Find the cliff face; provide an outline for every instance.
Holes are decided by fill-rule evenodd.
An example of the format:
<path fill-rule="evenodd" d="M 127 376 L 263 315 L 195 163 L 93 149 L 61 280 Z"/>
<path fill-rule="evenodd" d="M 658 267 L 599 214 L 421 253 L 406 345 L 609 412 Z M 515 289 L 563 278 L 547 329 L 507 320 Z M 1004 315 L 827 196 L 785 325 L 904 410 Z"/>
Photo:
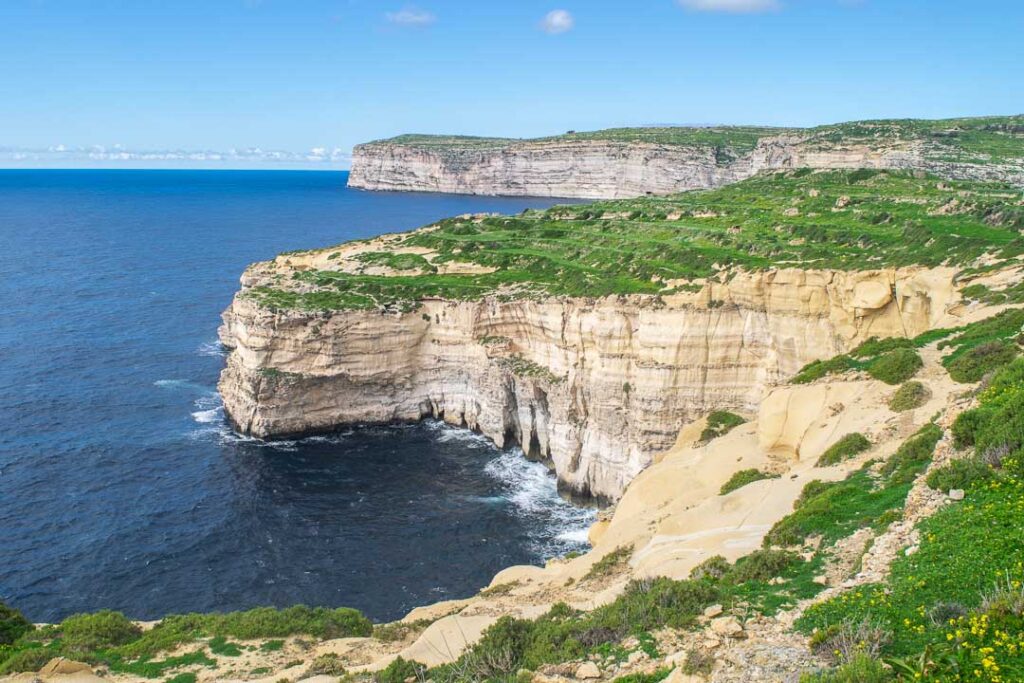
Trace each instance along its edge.
<path fill-rule="evenodd" d="M 465 194 L 591 198 L 626 198 L 647 194 L 664 195 L 690 190 L 715 188 L 751 177 L 762 171 L 805 167 L 817 169 L 915 169 L 955 179 L 1002 180 L 1024 185 L 1024 166 L 1019 163 L 983 164 L 946 160 L 929 154 L 926 145 L 916 142 L 885 141 L 875 144 L 823 144 L 795 134 L 761 138 L 750 152 L 723 155 L 717 147 L 590 140 L 519 141 L 496 147 L 426 147 L 385 141 L 355 146 L 348 186 L 368 190 L 441 192 Z"/>
<path fill-rule="evenodd" d="M 425 301 L 415 313 L 385 313 L 376 311 L 276 312 L 257 304 L 247 292 L 274 279 L 279 265 L 270 261 L 252 266 L 243 277 L 243 288 L 225 314 L 220 338 L 231 352 L 219 386 L 228 416 L 241 431 L 265 438 L 334 429 L 348 424 L 416 420 L 430 416 L 475 429 L 502 445 L 517 442 L 532 456 L 551 462 L 564 488 L 614 500 L 637 473 L 673 444 L 684 422 L 717 407 L 753 412 L 767 385 L 790 375 L 811 360 L 832 356 L 871 336 L 914 335 L 945 322 L 959 298 L 952 285 L 953 269 L 907 269 L 860 272 L 781 270 L 738 274 L 726 284 L 706 282 L 700 292 L 663 297 L 610 297 L 599 300 L 551 298 L 540 301 Z"/>

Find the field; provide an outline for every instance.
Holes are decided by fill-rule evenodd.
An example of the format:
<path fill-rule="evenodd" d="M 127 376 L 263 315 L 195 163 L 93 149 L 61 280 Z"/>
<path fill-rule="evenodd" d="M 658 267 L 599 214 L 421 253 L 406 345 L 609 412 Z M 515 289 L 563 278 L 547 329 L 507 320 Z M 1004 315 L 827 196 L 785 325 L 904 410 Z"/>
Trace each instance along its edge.
<path fill-rule="evenodd" d="M 967 267 L 984 254 L 1011 260 L 1024 253 L 1022 190 L 1004 184 L 945 181 L 912 173 L 863 170 L 815 172 L 804 169 L 755 177 L 721 189 L 526 211 L 516 216 L 457 217 L 389 241 L 386 250 L 360 253 L 359 262 L 399 266 L 387 275 L 353 272 L 335 261 L 314 270 L 297 269 L 290 276 L 249 292 L 266 307 L 320 310 L 389 308 L 412 311 L 420 299 L 432 297 L 466 300 L 495 296 L 505 299 L 555 296 L 596 297 L 620 294 L 664 295 L 679 291 L 696 291 L 707 278 L 727 279 L 732 269 L 758 270 L 790 266 L 855 270 L 915 264 L 934 266 L 946 263 Z M 480 272 L 473 274 L 444 273 L 445 264 L 475 264 Z M 425 256 L 396 256 L 416 250 Z"/>
<path fill-rule="evenodd" d="M 810 128 L 780 128 L 752 126 L 663 126 L 616 128 L 584 132 L 570 131 L 561 135 L 530 139 L 434 135 L 404 135 L 371 143 L 403 145 L 427 150 L 452 152 L 499 149 L 536 143 L 587 141 L 626 143 L 646 143 L 671 146 L 714 148 L 724 163 L 753 149 L 762 138 L 783 135 L 799 136 L 811 147 L 829 147 L 864 143 L 874 146 L 922 142 L 927 148 L 927 157 L 934 159 L 974 163 L 997 162 L 1024 158 L 1024 116 L 1013 116 L 960 118 L 935 120 L 905 119 L 871 120 L 827 125 Z"/>

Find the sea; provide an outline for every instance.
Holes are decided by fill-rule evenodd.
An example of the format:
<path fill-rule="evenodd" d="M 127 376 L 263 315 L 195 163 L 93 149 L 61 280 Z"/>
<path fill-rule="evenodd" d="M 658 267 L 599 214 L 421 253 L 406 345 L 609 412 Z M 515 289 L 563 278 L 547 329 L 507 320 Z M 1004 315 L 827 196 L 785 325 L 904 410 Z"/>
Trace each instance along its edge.
<path fill-rule="evenodd" d="M 552 473 L 515 450 L 500 450 L 480 435 L 431 421 L 415 425 L 349 427 L 332 434 L 288 441 L 261 441 L 234 434 L 226 422 L 215 386 L 226 357 L 215 332 L 246 265 L 286 250 L 312 248 L 420 226 L 443 217 L 471 212 L 514 212 L 553 205 L 559 200 L 368 192 L 347 189 L 345 172 L 0 170 L 0 600 L 21 610 L 32 620 L 49 623 L 78 612 L 112 608 L 140 620 L 173 614 L 301 605 L 357 607 L 376 621 L 394 620 L 416 605 L 472 595 L 505 566 L 531 564 L 584 547 L 594 512 L 561 499 Z"/>

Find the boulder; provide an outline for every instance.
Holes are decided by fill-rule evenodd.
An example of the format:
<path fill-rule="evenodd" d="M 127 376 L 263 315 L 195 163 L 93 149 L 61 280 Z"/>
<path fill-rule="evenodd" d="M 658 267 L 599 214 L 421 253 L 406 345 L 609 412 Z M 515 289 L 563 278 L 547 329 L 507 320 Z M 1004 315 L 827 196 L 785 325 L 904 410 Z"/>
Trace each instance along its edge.
<path fill-rule="evenodd" d="M 705 617 L 711 619 L 719 616 L 724 612 L 722 604 L 716 604 L 710 606 L 705 609 L 703 613 Z"/>
<path fill-rule="evenodd" d="M 739 637 L 743 632 L 743 627 L 735 617 L 729 616 L 714 618 L 710 623 L 710 628 L 713 633 L 719 636 L 730 637 Z"/>
<path fill-rule="evenodd" d="M 84 672 L 93 673 L 92 669 L 85 663 L 79 662 L 61 657 L 57 657 L 50 660 L 38 673 L 42 676 L 65 675 L 80 673 Z"/>
<path fill-rule="evenodd" d="M 949 499 L 956 501 L 962 501 L 965 497 L 965 491 L 962 489 L 951 489 L 948 493 Z"/>
<path fill-rule="evenodd" d="M 577 667 L 575 674 L 576 679 L 581 680 L 591 680 L 601 678 L 601 672 L 597 665 L 592 662 L 584 662 Z"/>

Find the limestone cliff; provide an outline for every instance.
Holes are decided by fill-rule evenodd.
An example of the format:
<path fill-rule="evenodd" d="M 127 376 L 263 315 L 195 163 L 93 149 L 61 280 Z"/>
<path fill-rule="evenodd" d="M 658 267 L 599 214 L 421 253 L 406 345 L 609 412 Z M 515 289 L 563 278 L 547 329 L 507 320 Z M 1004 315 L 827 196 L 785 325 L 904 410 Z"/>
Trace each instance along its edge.
<path fill-rule="evenodd" d="M 1021 116 L 1002 119 L 966 119 L 941 122 L 890 121 L 843 124 L 812 129 L 717 128 L 707 129 L 624 129 L 529 140 L 417 136 L 405 136 L 355 146 L 348 186 L 368 190 L 419 191 L 490 195 L 619 198 L 720 187 L 766 170 L 795 168 L 836 169 L 872 168 L 921 170 L 956 179 L 995 180 L 1024 184 L 1024 137 L 1019 132 Z M 993 136 L 1019 148 L 1014 156 L 995 158 L 982 147 L 976 149 L 958 141 L 962 131 Z"/>
<path fill-rule="evenodd" d="M 727 283 L 705 282 L 700 291 L 657 297 L 556 298 L 502 301 L 495 296 L 476 301 L 426 300 L 416 312 L 344 311 L 275 311 L 256 302 L 250 292 L 289 273 L 296 264 L 283 257 L 250 267 L 242 278 L 243 288 L 224 315 L 221 339 L 231 351 L 219 386 L 228 416 L 241 431 L 265 438 L 335 429 L 348 424 L 416 420 L 431 416 L 475 429 L 502 445 L 515 441 L 532 456 L 550 461 L 565 489 L 614 500 L 651 459 L 674 443 L 682 425 L 710 409 L 726 407 L 754 412 L 767 385 L 789 376 L 810 360 L 831 356 L 871 336 L 913 335 L 945 323 L 959 297 L 952 284 L 954 270 L 909 268 L 854 272 L 783 269 L 737 274 Z"/>

